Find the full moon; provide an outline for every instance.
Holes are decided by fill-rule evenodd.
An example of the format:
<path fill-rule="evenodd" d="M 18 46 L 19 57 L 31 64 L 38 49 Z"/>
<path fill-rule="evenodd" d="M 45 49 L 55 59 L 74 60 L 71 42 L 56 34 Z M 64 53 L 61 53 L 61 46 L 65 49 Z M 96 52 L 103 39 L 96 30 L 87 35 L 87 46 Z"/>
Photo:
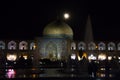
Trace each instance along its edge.
<path fill-rule="evenodd" d="M 64 18 L 67 19 L 71 16 L 67 13 L 64 13 Z"/>

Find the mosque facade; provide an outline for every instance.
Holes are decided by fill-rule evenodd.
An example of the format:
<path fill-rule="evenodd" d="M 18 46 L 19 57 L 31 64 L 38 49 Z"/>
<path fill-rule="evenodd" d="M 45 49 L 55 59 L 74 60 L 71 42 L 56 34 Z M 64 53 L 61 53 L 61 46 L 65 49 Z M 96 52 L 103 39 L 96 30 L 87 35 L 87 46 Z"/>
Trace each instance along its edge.
<path fill-rule="evenodd" d="M 22 56 L 26 59 L 28 59 L 30 57 L 36 61 L 36 62 L 40 60 L 38 59 L 42 59 L 59 60 L 67 60 L 68 57 L 71 56 L 71 59 L 75 59 L 76 57 L 79 61 L 80 60 L 84 57 L 88 59 L 98 60 L 102 60 L 107 59 L 111 60 L 113 57 L 116 58 L 120 59 L 120 42 L 112 42 L 96 41 L 92 41 L 92 38 L 90 42 L 82 41 L 74 41 L 73 37 L 74 35 L 74 33 L 72 29 L 69 25 L 64 22 L 60 20 L 57 20 L 52 22 L 45 27 L 43 31 L 43 37 L 37 37 L 33 40 L 0 40 L 0 51 L 1 55 L 0 60 L 3 58 L 9 61 L 15 61 L 21 56 Z"/>

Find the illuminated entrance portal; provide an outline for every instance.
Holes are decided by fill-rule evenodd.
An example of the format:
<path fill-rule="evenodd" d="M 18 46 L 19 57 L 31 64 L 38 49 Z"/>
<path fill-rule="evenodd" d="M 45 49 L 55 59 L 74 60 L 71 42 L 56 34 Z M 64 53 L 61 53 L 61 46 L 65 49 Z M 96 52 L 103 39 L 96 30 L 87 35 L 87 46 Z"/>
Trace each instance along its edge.
<path fill-rule="evenodd" d="M 37 54 L 38 52 L 37 56 L 34 56 L 39 58 L 37 59 L 49 59 L 53 61 L 56 60 L 54 61 L 59 60 L 63 60 L 67 59 L 68 55 L 68 53 L 71 53 L 67 51 L 70 51 L 67 45 L 68 45 L 68 43 L 66 39 L 62 38 L 41 38 L 39 39 L 37 45 L 38 43 L 37 52 L 38 50 Z"/>
<path fill-rule="evenodd" d="M 47 54 L 47 58 L 50 59 L 54 60 L 55 59 L 56 61 L 57 57 L 57 48 L 56 44 L 55 44 L 51 41 L 46 45 L 46 49 L 45 50 Z"/>

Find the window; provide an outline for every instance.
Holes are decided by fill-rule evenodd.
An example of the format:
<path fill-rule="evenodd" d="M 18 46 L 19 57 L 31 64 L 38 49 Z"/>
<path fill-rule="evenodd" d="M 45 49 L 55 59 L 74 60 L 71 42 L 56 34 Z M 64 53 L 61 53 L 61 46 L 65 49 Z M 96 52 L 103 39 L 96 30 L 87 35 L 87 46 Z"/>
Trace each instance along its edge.
<path fill-rule="evenodd" d="M 30 50 L 35 50 L 36 47 L 34 42 L 30 43 Z"/>
<path fill-rule="evenodd" d="M 76 50 L 76 44 L 77 43 L 73 42 L 71 44 L 71 50 Z"/>
<path fill-rule="evenodd" d="M 19 49 L 22 50 L 27 50 L 28 48 L 28 43 L 25 41 L 21 41 L 19 44 Z"/>
<path fill-rule="evenodd" d="M 96 48 L 96 44 L 94 42 L 90 42 L 88 45 L 88 50 L 95 50 Z"/>
<path fill-rule="evenodd" d="M 120 43 L 118 43 L 117 48 L 119 51 L 120 49 Z"/>
<path fill-rule="evenodd" d="M 83 42 L 79 42 L 78 45 L 78 50 L 85 50 L 86 48 L 86 44 Z"/>
<path fill-rule="evenodd" d="M 115 43 L 111 42 L 109 43 L 108 44 L 108 50 L 115 50 L 115 48 L 116 50 Z"/>
<path fill-rule="evenodd" d="M 105 50 L 106 48 L 105 43 L 101 42 L 98 44 L 98 50 Z"/>
<path fill-rule="evenodd" d="M 8 44 L 8 49 L 11 50 L 15 50 L 16 48 L 16 42 L 14 41 L 10 41 Z"/>
<path fill-rule="evenodd" d="M 5 49 L 5 43 L 2 41 L 0 41 L 0 49 Z"/>

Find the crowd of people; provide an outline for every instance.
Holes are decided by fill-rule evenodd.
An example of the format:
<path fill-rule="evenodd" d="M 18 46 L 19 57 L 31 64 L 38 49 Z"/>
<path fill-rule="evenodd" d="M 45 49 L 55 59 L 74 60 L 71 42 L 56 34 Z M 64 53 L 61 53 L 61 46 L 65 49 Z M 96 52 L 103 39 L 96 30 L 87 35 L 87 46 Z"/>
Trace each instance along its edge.
<path fill-rule="evenodd" d="M 85 74 L 85 72 L 88 73 L 89 77 L 97 77 L 101 76 L 102 73 L 104 77 L 111 77 L 116 76 L 116 72 L 118 74 L 120 70 L 120 64 L 118 59 L 117 58 L 113 58 L 110 60 L 107 59 L 103 60 L 89 60 L 85 58 L 83 58 L 83 59 L 79 61 L 77 60 L 72 60 L 70 61 L 69 59 L 69 64 L 68 65 L 69 67 L 67 68 L 71 68 L 73 64 L 75 66 L 77 67 L 74 68 L 77 72 L 78 73 L 84 72 Z"/>
<path fill-rule="evenodd" d="M 16 63 L 17 67 L 21 68 L 30 67 L 33 65 L 31 57 L 30 57 L 26 59 L 25 60 L 23 56 L 21 56 L 17 61 L 17 65 Z"/>
<path fill-rule="evenodd" d="M 67 61 L 70 63 L 66 64 L 68 63 L 64 64 L 62 64 L 62 68 L 63 66 L 68 68 L 68 69 L 72 67 L 76 68 L 79 72 L 86 71 L 88 73 L 89 77 L 97 77 L 98 76 L 97 72 L 98 74 L 101 68 L 101 64 L 102 65 L 102 66 L 104 69 L 105 78 L 106 77 L 110 77 L 109 74 L 113 73 L 114 74 L 120 70 L 119 60 L 118 62 L 118 60 L 113 58 L 114 59 L 110 60 L 106 59 L 107 60 L 101 61 L 105 64 L 102 64 L 98 61 L 98 62 L 95 60 L 89 60 L 85 58 L 84 57 L 81 61 L 75 60 L 71 60 Z M 31 58 L 32 57 L 28 57 L 26 60 L 22 55 L 16 62 L 16 63 L 15 67 L 18 68 L 27 68 L 33 66 L 33 62 Z M 50 62 L 48 62 L 49 64 L 50 66 Z M 53 62 L 52 64 L 54 64 Z M 73 66 L 74 65 L 76 66 Z"/>
<path fill-rule="evenodd" d="M 90 77 L 96 77 L 96 76 L 98 69 L 98 64 L 96 63 L 92 60 L 90 62 L 89 60 L 88 67 L 88 73 Z"/>
<path fill-rule="evenodd" d="M 120 71 L 120 67 L 119 60 L 118 60 L 114 58 L 111 59 L 113 60 L 104 59 L 106 60 L 101 61 L 102 63 L 99 62 L 98 64 L 97 62 L 93 60 L 89 61 L 88 66 L 88 73 L 90 77 L 97 77 L 97 73 L 99 72 L 100 73 L 101 68 L 104 68 L 104 71 L 105 77 L 110 77 L 110 74 L 114 74 L 115 77 L 115 74 L 119 72 Z"/>
<path fill-rule="evenodd" d="M 32 67 L 33 64 L 32 59 L 33 58 L 29 57 L 26 59 L 22 56 L 20 56 L 19 59 L 18 59 L 15 61 L 7 61 L 6 68 L 11 68 L 9 67 L 14 68 L 27 68 Z"/>

